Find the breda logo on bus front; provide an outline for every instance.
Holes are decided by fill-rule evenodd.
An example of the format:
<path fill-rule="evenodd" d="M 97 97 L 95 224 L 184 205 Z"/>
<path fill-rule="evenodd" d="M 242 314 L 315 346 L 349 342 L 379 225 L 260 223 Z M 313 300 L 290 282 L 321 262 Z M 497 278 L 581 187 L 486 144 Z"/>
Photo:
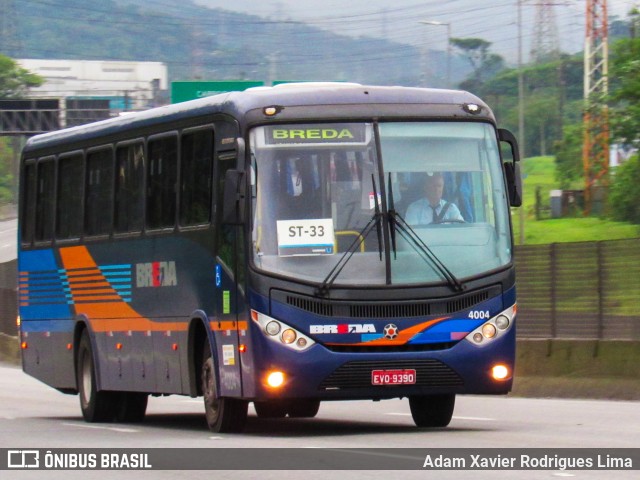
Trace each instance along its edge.
<path fill-rule="evenodd" d="M 364 124 L 329 124 L 325 125 L 299 125 L 291 126 L 287 125 L 279 126 L 269 126 L 265 128 L 266 137 L 265 142 L 270 145 L 277 144 L 329 143 L 345 143 L 364 142 L 366 138 Z"/>

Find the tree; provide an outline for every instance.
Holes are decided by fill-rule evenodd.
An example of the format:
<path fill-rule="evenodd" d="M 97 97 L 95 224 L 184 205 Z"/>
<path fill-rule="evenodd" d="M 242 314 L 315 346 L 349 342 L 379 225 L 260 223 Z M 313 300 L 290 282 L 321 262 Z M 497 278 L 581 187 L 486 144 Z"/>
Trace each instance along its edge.
<path fill-rule="evenodd" d="M 629 145 L 640 146 L 640 39 L 626 39 L 618 42 L 614 45 L 612 59 L 611 77 L 615 79 L 612 86 L 612 105 L 611 120 L 614 137 L 622 143 Z"/>
<path fill-rule="evenodd" d="M 44 79 L 37 75 L 31 73 L 25 69 L 21 68 L 15 61 L 8 57 L 0 54 L 0 99 L 17 98 L 23 96 L 29 88 L 40 86 L 44 83 Z"/>
<path fill-rule="evenodd" d="M 611 98 L 611 111 L 610 116 L 613 139 L 618 142 L 629 146 L 640 147 L 640 38 L 636 38 L 637 28 L 640 18 L 640 12 L 633 10 L 631 16 L 632 38 L 620 40 L 614 44 L 610 73 L 612 79 Z M 640 224 L 640 163 L 640 156 L 636 155 L 616 169 L 613 176 L 608 199 L 611 213 L 614 219 Z"/>
<path fill-rule="evenodd" d="M 450 42 L 452 46 L 460 50 L 465 56 L 469 62 L 473 71 L 471 77 L 460 83 L 460 88 L 474 92 L 478 92 L 486 80 L 492 77 L 497 73 L 504 68 L 504 59 L 499 55 L 488 52 L 491 42 L 478 38 L 451 38 Z"/>
<path fill-rule="evenodd" d="M 0 99 L 9 99 L 23 96 L 29 88 L 39 86 L 44 82 L 44 79 L 23 69 L 12 59 L 0 54 Z M 0 205 L 14 201 L 14 193 L 16 189 L 15 180 L 13 173 L 14 168 L 13 163 L 14 152 L 6 138 L 0 138 Z"/>
<path fill-rule="evenodd" d="M 634 37 L 617 41 L 612 48 L 610 76 L 611 80 L 611 98 L 612 108 L 610 117 L 614 138 L 621 143 L 640 147 L 640 38 Z M 633 10 L 631 24 L 635 26 L 640 16 L 639 11 Z"/>

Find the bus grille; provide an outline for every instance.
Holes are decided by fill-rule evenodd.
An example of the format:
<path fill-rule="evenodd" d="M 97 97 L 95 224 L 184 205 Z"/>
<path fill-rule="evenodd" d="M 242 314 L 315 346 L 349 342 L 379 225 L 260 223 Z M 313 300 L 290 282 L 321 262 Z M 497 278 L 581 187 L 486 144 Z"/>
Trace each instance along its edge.
<path fill-rule="evenodd" d="M 352 361 L 341 366 L 323 380 L 319 387 L 320 390 L 339 389 L 372 388 L 371 377 L 373 370 L 410 369 L 416 369 L 416 386 L 425 387 L 462 387 L 464 383 L 460 375 L 448 366 L 438 360 L 432 359 L 424 359 L 420 360 L 398 360 L 376 361 Z"/>
<path fill-rule="evenodd" d="M 344 353 L 396 353 L 433 351 L 450 349 L 458 343 L 456 342 L 443 342 L 441 343 L 409 344 L 399 345 L 377 345 L 373 346 L 365 345 L 350 345 L 328 344 L 322 344 L 325 348 L 333 352 Z"/>
<path fill-rule="evenodd" d="M 487 289 L 451 299 L 436 300 L 419 302 L 409 301 L 398 302 L 352 301 L 320 300 L 312 297 L 288 293 L 284 295 L 277 291 L 272 293 L 274 299 L 278 300 L 282 299 L 289 305 L 314 314 L 329 317 L 352 318 L 406 318 L 455 313 L 462 310 L 468 309 L 492 297 L 500 294 L 499 286 L 498 289 Z"/>

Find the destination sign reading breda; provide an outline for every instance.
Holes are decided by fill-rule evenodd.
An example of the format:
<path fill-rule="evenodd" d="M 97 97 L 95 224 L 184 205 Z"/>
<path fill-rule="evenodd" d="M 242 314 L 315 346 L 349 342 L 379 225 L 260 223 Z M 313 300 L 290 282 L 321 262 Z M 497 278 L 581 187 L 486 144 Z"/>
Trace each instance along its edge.
<path fill-rule="evenodd" d="M 360 143 L 365 141 L 365 124 L 299 124 L 297 125 L 286 125 L 270 126 L 265 128 L 266 144 L 296 144 L 319 143 Z"/>

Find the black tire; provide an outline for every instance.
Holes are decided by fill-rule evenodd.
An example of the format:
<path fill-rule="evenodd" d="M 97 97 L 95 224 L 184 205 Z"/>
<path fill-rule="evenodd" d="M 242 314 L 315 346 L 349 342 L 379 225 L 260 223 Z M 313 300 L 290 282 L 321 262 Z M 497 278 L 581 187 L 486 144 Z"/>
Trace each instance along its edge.
<path fill-rule="evenodd" d="M 116 417 L 116 421 L 127 423 L 138 423 L 143 421 L 145 416 L 148 402 L 148 394 L 139 392 L 121 392 L 119 395 L 117 412 Z"/>
<path fill-rule="evenodd" d="M 94 365 L 93 354 L 89 335 L 86 330 L 82 334 L 78 347 L 76 362 L 76 380 L 78 389 L 81 411 L 86 422 L 105 422 L 112 421 L 115 417 L 118 398 L 117 392 L 105 391 L 98 391 L 96 379 L 96 366 Z"/>
<path fill-rule="evenodd" d="M 201 385 L 204 399 L 205 413 L 207 424 L 210 430 L 217 433 L 235 433 L 243 431 L 246 423 L 248 407 L 248 402 L 241 400 L 222 397 L 219 397 L 217 388 L 216 375 L 217 370 L 211 353 L 211 349 L 208 342 L 204 346 L 201 373 Z"/>
<path fill-rule="evenodd" d="M 409 397 L 409 403 L 412 416 L 417 427 L 445 427 L 451 422 L 455 404 L 455 394 L 442 394 L 440 395 L 419 396 Z"/>
<path fill-rule="evenodd" d="M 320 400 L 298 400 L 291 403 L 288 409 L 288 413 L 291 418 L 312 418 L 316 416 L 319 410 L 320 404 Z"/>
<path fill-rule="evenodd" d="M 254 407 L 259 418 L 283 418 L 287 415 L 288 409 L 288 403 L 282 401 L 274 400 L 268 401 L 260 401 L 254 402 Z"/>

